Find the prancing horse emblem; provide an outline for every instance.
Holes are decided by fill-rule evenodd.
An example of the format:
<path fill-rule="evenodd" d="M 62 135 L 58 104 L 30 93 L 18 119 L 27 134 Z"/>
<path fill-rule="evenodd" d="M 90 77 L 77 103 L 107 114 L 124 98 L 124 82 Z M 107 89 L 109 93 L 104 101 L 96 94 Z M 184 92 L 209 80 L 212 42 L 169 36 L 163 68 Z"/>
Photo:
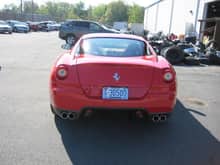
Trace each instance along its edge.
<path fill-rule="evenodd" d="M 119 81 L 120 79 L 120 75 L 118 73 L 114 73 L 113 78 L 116 80 L 114 81 Z"/>

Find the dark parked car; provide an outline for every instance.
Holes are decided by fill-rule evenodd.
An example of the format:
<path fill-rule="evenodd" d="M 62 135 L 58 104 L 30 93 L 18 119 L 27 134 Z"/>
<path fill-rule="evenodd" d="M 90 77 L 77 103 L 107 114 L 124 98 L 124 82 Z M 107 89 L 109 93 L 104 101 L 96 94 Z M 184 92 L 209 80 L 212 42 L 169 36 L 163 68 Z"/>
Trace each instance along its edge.
<path fill-rule="evenodd" d="M 108 28 L 101 24 L 96 22 L 84 20 L 69 20 L 61 24 L 59 31 L 59 37 L 64 40 L 65 40 L 67 44 L 73 45 L 82 35 L 89 33 L 120 33 L 116 30 Z"/>
<path fill-rule="evenodd" d="M 35 32 L 40 30 L 39 23 L 40 22 L 35 22 L 27 21 L 29 22 L 25 22 L 29 25 L 30 31 L 35 31 Z"/>
<path fill-rule="evenodd" d="M 0 20 L 0 33 L 7 33 L 11 34 L 12 33 L 12 29 L 11 26 L 10 26 L 4 21 Z"/>

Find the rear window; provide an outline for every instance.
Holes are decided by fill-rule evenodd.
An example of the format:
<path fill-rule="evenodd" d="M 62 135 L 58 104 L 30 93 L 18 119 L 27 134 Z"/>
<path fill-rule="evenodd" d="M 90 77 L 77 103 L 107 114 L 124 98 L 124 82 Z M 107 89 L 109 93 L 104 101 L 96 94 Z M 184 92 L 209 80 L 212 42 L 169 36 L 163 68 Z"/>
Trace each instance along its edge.
<path fill-rule="evenodd" d="M 144 42 L 139 40 L 123 38 L 90 38 L 85 40 L 84 40 L 82 44 L 82 49 L 81 49 L 84 54 L 88 54 L 98 56 L 121 57 L 126 57 L 141 56 L 146 55 L 148 51 L 146 51 L 146 46 Z"/>

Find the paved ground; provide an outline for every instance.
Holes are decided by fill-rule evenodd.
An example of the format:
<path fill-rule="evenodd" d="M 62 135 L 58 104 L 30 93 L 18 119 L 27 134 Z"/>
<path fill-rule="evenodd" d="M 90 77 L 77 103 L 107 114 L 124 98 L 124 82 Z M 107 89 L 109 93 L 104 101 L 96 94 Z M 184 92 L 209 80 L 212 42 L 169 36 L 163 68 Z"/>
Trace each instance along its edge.
<path fill-rule="evenodd" d="M 63 41 L 59 40 L 56 32 L 20 34 L 5 35 L 0 33 L 0 66 L 2 66 L 0 73 L 0 165 L 30 165 L 34 164 L 51 165 L 71 164 L 78 165 L 174 165 L 220 165 L 220 98 L 220 67 L 216 66 L 200 67 L 191 67 L 181 66 L 175 67 L 178 75 L 178 100 L 173 115 L 167 124 L 156 125 L 142 120 L 134 119 L 131 120 L 126 113 L 117 113 L 109 112 L 106 114 L 99 114 L 92 118 L 78 121 L 62 121 L 56 118 L 50 113 L 49 106 L 48 83 L 50 68 L 55 58 L 64 51 L 60 47 Z"/>

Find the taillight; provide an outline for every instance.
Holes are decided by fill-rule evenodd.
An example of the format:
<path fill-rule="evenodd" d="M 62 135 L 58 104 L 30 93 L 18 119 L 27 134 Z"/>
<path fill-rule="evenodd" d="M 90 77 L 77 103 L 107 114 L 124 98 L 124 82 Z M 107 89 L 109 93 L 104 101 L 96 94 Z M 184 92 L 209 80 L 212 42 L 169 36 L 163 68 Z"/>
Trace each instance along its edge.
<path fill-rule="evenodd" d="M 170 82 L 174 79 L 174 75 L 171 71 L 167 70 L 165 70 L 164 73 L 163 77 L 165 82 Z"/>
<path fill-rule="evenodd" d="M 62 65 L 61 65 L 59 66 L 58 67 L 56 73 L 58 79 L 63 80 L 68 76 L 68 68 L 66 66 Z"/>

